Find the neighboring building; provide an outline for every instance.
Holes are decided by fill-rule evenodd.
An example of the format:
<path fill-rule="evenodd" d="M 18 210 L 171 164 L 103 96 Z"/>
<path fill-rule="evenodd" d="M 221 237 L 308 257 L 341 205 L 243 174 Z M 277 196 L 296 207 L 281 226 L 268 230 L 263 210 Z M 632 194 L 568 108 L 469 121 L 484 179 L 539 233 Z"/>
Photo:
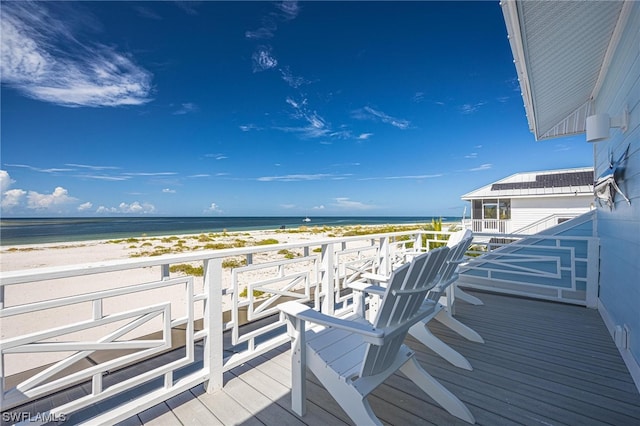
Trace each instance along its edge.
<path fill-rule="evenodd" d="M 533 234 L 587 212 L 594 207 L 593 182 L 594 184 L 593 167 L 518 173 L 463 195 L 462 199 L 471 202 L 471 220 L 465 224 L 475 232 Z"/>
<path fill-rule="evenodd" d="M 530 128 L 538 140 L 585 133 L 587 141 L 594 142 L 594 166 L 596 178 L 613 173 L 617 185 L 627 198 L 615 194 L 610 207 L 596 203 L 593 232 L 600 242 L 598 309 L 640 390 L 640 95 L 640 2 L 634 1 L 519 1 L 503 0 L 502 6 Z M 623 157 L 621 167 L 615 172 L 611 169 L 610 162 Z"/>

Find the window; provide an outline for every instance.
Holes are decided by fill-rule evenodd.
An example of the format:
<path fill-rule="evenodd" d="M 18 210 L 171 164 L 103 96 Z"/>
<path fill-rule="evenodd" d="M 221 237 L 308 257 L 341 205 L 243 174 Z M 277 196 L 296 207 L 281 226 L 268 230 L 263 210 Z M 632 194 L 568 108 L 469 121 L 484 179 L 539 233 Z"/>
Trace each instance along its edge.
<path fill-rule="evenodd" d="M 487 199 L 485 200 L 473 200 L 472 205 L 472 219 L 494 219 L 507 220 L 511 219 L 511 199 Z"/>
<path fill-rule="evenodd" d="M 497 219 L 497 209 L 498 205 L 497 200 L 493 199 L 488 199 L 490 200 L 484 200 L 483 203 L 483 218 L 486 219 Z"/>
<path fill-rule="evenodd" d="M 510 215 L 510 199 L 500 199 L 498 204 L 499 208 L 499 218 L 502 220 L 506 220 L 511 218 Z"/>

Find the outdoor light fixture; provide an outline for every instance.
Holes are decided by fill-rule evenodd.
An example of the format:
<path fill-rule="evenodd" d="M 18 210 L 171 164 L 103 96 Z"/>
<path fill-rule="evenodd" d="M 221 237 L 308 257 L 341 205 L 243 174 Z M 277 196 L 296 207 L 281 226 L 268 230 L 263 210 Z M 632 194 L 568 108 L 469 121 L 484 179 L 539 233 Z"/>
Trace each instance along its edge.
<path fill-rule="evenodd" d="M 587 142 L 598 142 L 609 138 L 609 131 L 611 127 L 620 128 L 624 132 L 627 130 L 629 118 L 628 108 L 626 106 L 621 116 L 610 118 L 608 114 L 605 113 L 592 115 L 586 118 L 586 138 Z"/>

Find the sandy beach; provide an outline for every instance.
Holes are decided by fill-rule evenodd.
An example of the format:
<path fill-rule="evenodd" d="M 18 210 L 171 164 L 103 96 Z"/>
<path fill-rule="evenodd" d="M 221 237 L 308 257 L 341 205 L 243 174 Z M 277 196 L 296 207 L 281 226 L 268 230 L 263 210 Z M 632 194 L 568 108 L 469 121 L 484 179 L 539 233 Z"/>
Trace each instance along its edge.
<path fill-rule="evenodd" d="M 0 254 L 0 267 L 3 272 L 27 269 L 91 263 L 113 260 L 151 257 L 166 254 L 187 253 L 222 248 L 264 246 L 266 250 L 254 256 L 253 264 L 267 263 L 279 260 L 301 258 L 300 263 L 294 263 L 290 267 L 299 270 L 311 270 L 311 262 L 303 258 L 302 249 L 289 251 L 269 250 L 269 245 L 300 242 L 306 245 L 333 237 L 341 237 L 363 232 L 384 232 L 423 228 L 424 225 L 407 225 L 328 227 L 306 227 L 284 230 L 269 230 L 130 238 L 126 239 L 28 245 L 2 247 Z M 6 307 L 158 281 L 162 278 L 160 266 L 133 269 L 122 272 L 92 275 L 16 285 L 5 288 L 4 301 Z M 62 326 L 92 318 L 93 305 L 89 302 L 5 318 L 0 325 L 3 340 L 17 336 Z M 186 303 L 184 284 L 163 289 L 145 292 L 141 297 L 121 296 L 103 300 L 102 307 L 103 315 L 135 309 L 170 300 L 173 319 L 184 315 Z M 60 353 L 29 356 L 9 356 L 4 368 L 7 375 L 60 359 Z M 277 268 L 253 270 L 236 276 L 237 283 L 246 283 L 273 278 Z M 123 322 L 114 324 L 110 327 L 93 328 L 65 335 L 63 340 L 75 339 L 86 340 L 110 332 Z M 159 330 L 161 323 L 159 318 L 125 336 L 131 338 Z M 223 267 L 222 287 L 227 288 L 232 285 L 231 267 Z M 194 280 L 195 294 L 203 290 L 202 276 L 196 273 Z M 182 270 L 171 270 L 171 278 L 189 275 Z M 230 299 L 228 295 L 223 301 L 223 310 L 230 308 Z M 202 305 L 196 307 L 197 317 L 201 315 Z M 191 266 L 200 267 L 202 262 L 193 262 Z M 237 261 L 244 261 L 241 255 Z"/>

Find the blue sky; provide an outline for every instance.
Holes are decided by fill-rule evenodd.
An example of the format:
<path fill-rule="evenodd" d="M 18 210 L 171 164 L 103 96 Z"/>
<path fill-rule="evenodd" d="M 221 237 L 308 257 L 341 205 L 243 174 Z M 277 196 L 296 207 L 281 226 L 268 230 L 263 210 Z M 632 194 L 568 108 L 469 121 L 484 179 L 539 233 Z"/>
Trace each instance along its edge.
<path fill-rule="evenodd" d="M 110 216 L 125 215 L 198 216 L 463 215 L 462 194 L 516 172 L 592 165 L 593 152 L 582 136 L 537 142 L 529 132 L 499 2 L 260 2 L 2 2 L 1 183 L 3 216 Z"/>

